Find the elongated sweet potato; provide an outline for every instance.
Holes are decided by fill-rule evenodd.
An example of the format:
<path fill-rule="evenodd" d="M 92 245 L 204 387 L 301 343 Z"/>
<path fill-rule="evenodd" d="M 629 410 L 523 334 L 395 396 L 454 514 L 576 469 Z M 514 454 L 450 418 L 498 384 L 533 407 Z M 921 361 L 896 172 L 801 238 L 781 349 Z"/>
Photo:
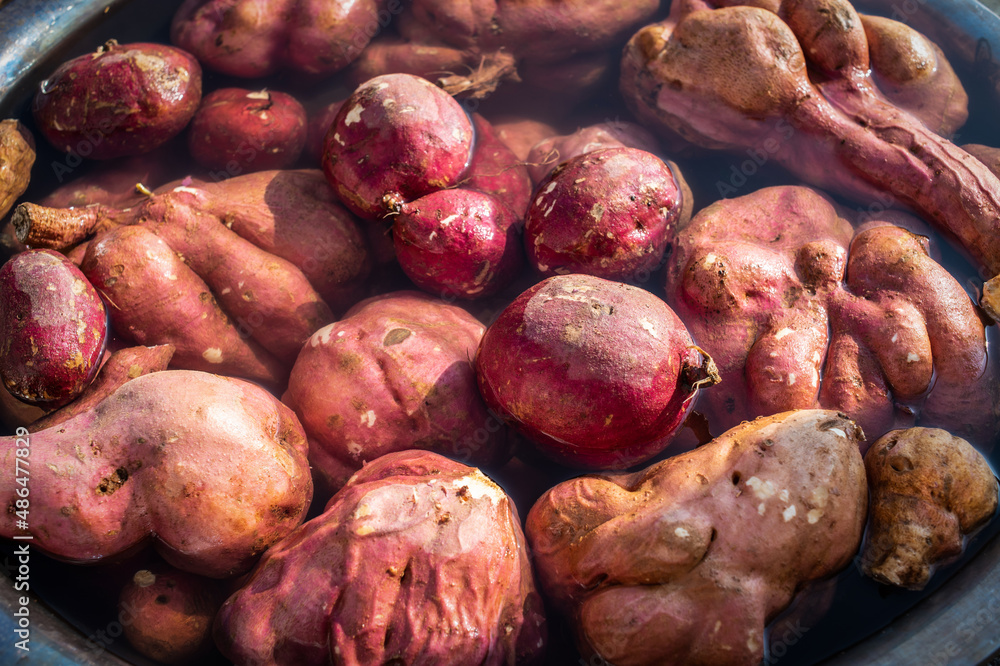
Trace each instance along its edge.
<path fill-rule="evenodd" d="M 792 599 L 802 584 L 828 577 L 850 563 L 861 541 L 867 506 L 865 472 L 858 445 L 862 435 L 857 425 L 840 413 L 823 410 L 796 410 L 744 423 L 703 446 L 629 475 L 577 477 L 553 487 L 532 507 L 525 529 L 542 589 L 558 609 L 572 619 L 582 655 L 620 666 L 679 664 L 713 666 L 760 663 L 765 653 L 765 627 Z"/>
<path fill-rule="evenodd" d="M 485 333 L 476 355 L 476 368 L 479 386 L 486 403 L 548 456 L 570 466 L 621 470 L 652 457 L 666 448 L 692 406 L 698 389 L 718 381 L 712 360 L 695 345 L 682 322 L 668 305 L 651 293 L 630 285 L 581 274 L 550 277 L 526 290 L 504 309 Z"/>
<path fill-rule="evenodd" d="M 91 159 L 106 159 L 149 152 L 180 133 L 192 118 L 201 100 L 201 69 L 196 59 L 186 51 L 166 45 L 150 43 L 119 44 L 112 39 L 94 53 L 75 58 L 63 64 L 41 84 L 33 103 L 34 119 L 42 135 L 57 149 Z"/>
<path fill-rule="evenodd" d="M 0 522 L 0 535 L 7 538 L 30 531 L 33 546 L 58 558 L 75 562 L 91 562 L 129 550 L 152 538 L 163 558 L 180 569 L 212 577 L 227 577 L 247 570 L 264 550 L 302 522 L 312 495 L 304 432 L 295 416 L 268 392 L 250 383 L 194 371 L 176 370 L 148 374 L 126 383 L 94 409 L 48 430 L 0 439 L 0 502 L 8 508 Z M 31 456 L 30 518 L 18 518 L 19 484 L 14 461 Z"/>
<path fill-rule="evenodd" d="M 402 451 L 386 455 L 366 465 L 329 501 L 323 514 L 306 523 L 266 553 L 246 584 L 223 605 L 216 624 L 216 640 L 223 653 L 236 663 L 301 664 L 433 664 L 441 666 L 475 664 L 494 666 L 533 663 L 545 653 L 546 627 L 541 598 L 537 595 L 516 509 L 502 490 L 478 470 L 427 451 Z"/>
<path fill-rule="evenodd" d="M 98 234 L 88 248 L 82 265 L 109 298 L 117 329 L 139 344 L 175 344 L 177 366 L 208 370 L 280 384 L 304 341 L 316 330 L 333 319 L 328 301 L 340 313 L 359 299 L 371 265 L 367 244 L 355 218 L 337 200 L 319 170 L 259 172 L 214 183 L 185 182 L 166 185 L 138 206 L 122 210 L 99 206 L 53 210 L 21 204 L 14 221 L 24 239 L 32 244 L 64 247 Z"/>
<path fill-rule="evenodd" d="M 655 131 L 678 135 L 704 148 L 743 151 L 771 142 L 773 159 L 805 182 L 867 203 L 904 204 L 956 242 L 988 278 L 1000 274 L 1000 180 L 976 159 L 927 127 L 918 117 L 887 101 L 873 82 L 870 50 L 863 21 L 847 0 L 797 0 L 758 6 L 724 6 L 712 1 L 692 0 L 673 3 L 669 20 L 642 28 L 629 42 L 622 63 L 621 90 L 640 122 Z M 934 84 L 924 98 L 952 96 L 950 83 Z M 1000 304 L 983 306 L 1000 318 Z"/>
<path fill-rule="evenodd" d="M 53 407 L 61 406 L 79 395 L 96 375 L 108 338 L 107 314 L 98 292 L 80 270 L 62 255 L 52 250 L 30 250 L 16 255 L 0 267 L 0 376 L 7 391 L 23 401 Z"/>
<path fill-rule="evenodd" d="M 340 487 L 362 464 L 391 452 L 406 449 L 428 449 L 484 467 L 503 463 L 511 452 L 504 426 L 489 415 L 478 392 L 472 359 L 485 327 L 465 311 L 421 292 L 402 291 L 372 297 L 356 305 L 339 321 L 320 329 L 305 344 L 293 368 L 283 400 L 296 411 L 310 437 L 310 459 L 318 475 L 334 488 Z"/>

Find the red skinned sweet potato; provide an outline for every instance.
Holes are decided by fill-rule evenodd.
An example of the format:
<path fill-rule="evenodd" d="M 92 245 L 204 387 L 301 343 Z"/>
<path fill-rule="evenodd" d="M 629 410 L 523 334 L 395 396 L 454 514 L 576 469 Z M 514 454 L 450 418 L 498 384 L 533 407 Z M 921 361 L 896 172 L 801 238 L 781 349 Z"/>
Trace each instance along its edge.
<path fill-rule="evenodd" d="M 586 152 L 557 167 L 537 188 L 525 219 L 524 242 L 530 264 L 543 275 L 585 273 L 603 278 L 627 281 L 656 269 L 674 238 L 683 206 L 681 190 L 671 168 L 652 153 L 626 146 Z"/>
<path fill-rule="evenodd" d="M 57 558 L 75 562 L 92 562 L 127 551 L 152 538 L 160 554 L 177 568 L 212 577 L 228 577 L 247 570 L 262 552 L 302 522 L 312 496 L 305 436 L 295 415 L 268 392 L 249 382 L 194 371 L 174 370 L 143 375 L 124 384 L 94 409 L 48 430 L 0 439 L 0 468 L 5 474 L 0 486 L 0 502 L 9 508 L 0 524 L 0 533 L 5 539 L 26 531 L 14 512 L 18 498 L 15 465 L 19 450 L 30 446 L 31 472 L 31 507 L 27 530 L 34 537 L 31 545 Z"/>
<path fill-rule="evenodd" d="M 149 569 L 139 569 L 121 591 L 118 602 L 119 613 L 131 621 L 122 623 L 125 639 L 141 654 L 158 662 L 170 664 L 189 663 L 210 656 L 213 644 L 211 628 L 216 614 L 224 599 L 221 587 L 216 581 L 176 569 L 167 565 L 160 565 Z"/>
<path fill-rule="evenodd" d="M 927 238 L 904 229 L 913 219 L 903 213 L 886 213 L 855 230 L 842 210 L 820 193 L 805 187 L 779 186 L 720 201 L 700 211 L 678 235 L 667 269 L 667 297 L 698 343 L 716 360 L 723 382 L 698 404 L 715 428 L 727 428 L 757 416 L 798 408 L 821 407 L 845 412 L 858 422 L 870 442 L 891 429 L 915 424 L 942 427 L 984 446 L 992 442 L 997 422 L 994 406 L 998 380 L 987 356 L 985 330 L 974 304 L 956 279 L 930 256 Z"/>
<path fill-rule="evenodd" d="M 759 664 L 765 655 L 765 627 L 806 583 L 830 576 L 852 562 L 865 526 L 867 494 L 863 461 L 858 451 L 860 428 L 842 414 L 824 410 L 797 410 L 744 423 L 703 446 L 628 475 L 587 475 L 566 481 L 549 490 L 530 510 L 525 527 L 542 590 L 558 609 L 572 619 L 582 656 L 618 666 Z"/>
<path fill-rule="evenodd" d="M 392 74 L 373 78 L 357 87 L 344 103 L 328 133 L 323 162 L 324 173 L 346 206 L 363 218 L 375 220 L 397 210 L 400 205 L 436 190 L 455 185 L 465 173 L 472 154 L 474 130 L 462 107 L 451 96 L 424 79 L 409 74 Z"/>
<path fill-rule="evenodd" d="M 249 78 L 266 76 L 286 68 L 313 74 L 330 74 L 343 68 L 358 56 L 379 29 L 385 13 L 383 0 L 187 0 L 178 8 L 171 25 L 171 39 L 173 43 L 195 54 L 205 67 L 225 74 Z"/>
<path fill-rule="evenodd" d="M 528 161 L 531 148 L 543 140 L 558 135 L 558 130 L 550 124 L 534 118 L 515 116 L 491 117 L 491 122 L 497 137 L 506 143 L 521 161 Z"/>
<path fill-rule="evenodd" d="M 587 275 L 577 274 L 548 278 L 523 292 L 496 318 L 483 337 L 475 359 L 479 386 L 486 404 L 555 461 L 578 467 L 622 469 L 653 457 L 669 445 L 672 437 L 693 405 L 698 388 L 718 381 L 711 359 L 694 344 L 680 319 L 662 300 L 643 289 Z"/>
<path fill-rule="evenodd" d="M 423 290 L 446 297 L 473 299 L 492 295 L 509 285 L 525 265 L 517 216 L 496 197 L 471 189 L 457 188 L 437 191 L 401 206 L 399 215 L 394 217 L 393 236 L 397 260 L 408 277 Z"/>
<path fill-rule="evenodd" d="M 52 250 L 29 250 L 14 256 L 0 268 L 0 376 L 7 391 L 23 401 L 57 408 L 79 395 L 96 375 L 108 338 L 107 315 L 103 302 L 94 287 L 79 269 L 62 255 Z"/>
<path fill-rule="evenodd" d="M 402 291 L 369 298 L 353 307 L 340 321 L 322 328 L 305 344 L 293 368 L 283 400 L 296 411 L 310 438 L 310 459 L 317 473 L 333 488 L 339 488 L 361 465 L 389 452 L 413 448 L 428 449 L 482 466 L 503 463 L 510 454 L 505 428 L 490 417 L 476 387 L 476 377 L 471 360 L 485 327 L 464 310 L 422 293 Z"/>
<path fill-rule="evenodd" d="M 215 89 L 204 97 L 188 128 L 187 141 L 190 154 L 198 164 L 213 171 L 222 170 L 225 178 L 248 172 L 281 169 L 293 166 L 301 154 L 306 142 L 307 120 L 305 109 L 293 96 L 279 91 L 236 88 Z"/>
<path fill-rule="evenodd" d="M 541 598 L 537 595 L 516 509 L 502 490 L 478 470 L 427 451 L 402 451 L 386 455 L 366 465 L 329 501 L 323 514 L 309 521 L 265 554 L 248 582 L 222 605 L 215 628 L 216 641 L 223 653 L 236 663 L 303 664 L 433 664 L 441 666 L 476 664 L 495 666 L 534 663 L 544 652 L 547 634 Z"/>
<path fill-rule="evenodd" d="M 321 167 L 322 157 L 326 149 L 325 144 L 327 133 L 342 105 L 344 100 L 341 99 L 323 106 L 316 111 L 308 115 L 306 144 L 304 150 L 305 154 L 316 168 Z"/>
<path fill-rule="evenodd" d="M 966 536 L 978 530 L 994 517 L 998 503 L 997 480 L 986 458 L 966 441 L 938 428 L 910 428 L 891 432 L 878 439 L 867 452 L 864 460 L 871 496 L 868 529 L 860 556 L 860 567 L 865 574 L 883 583 L 919 590 L 927 584 L 938 566 L 959 556 L 964 551 Z"/>
<path fill-rule="evenodd" d="M 196 59 L 186 51 L 163 44 L 146 43 L 120 44 L 111 40 L 92 54 L 84 55 L 66 62 L 42 82 L 34 98 L 32 110 L 39 132 L 58 150 L 93 159 L 105 159 L 146 153 L 161 145 L 181 132 L 192 118 L 201 100 L 201 69 Z"/>
<path fill-rule="evenodd" d="M 655 154 L 659 154 L 659 144 L 655 136 L 643 127 L 634 123 L 616 120 L 583 127 L 568 135 L 553 135 L 543 138 L 531 146 L 527 156 L 529 176 L 537 186 L 558 165 L 580 155 L 604 148 L 627 147 L 639 149 Z"/>
<path fill-rule="evenodd" d="M 481 114 L 473 113 L 472 118 L 476 136 L 474 149 L 467 173 L 462 182 L 463 186 L 490 194 L 502 201 L 515 215 L 520 228 L 532 194 L 532 183 L 526 167 L 506 144 L 500 139 L 492 125 Z"/>

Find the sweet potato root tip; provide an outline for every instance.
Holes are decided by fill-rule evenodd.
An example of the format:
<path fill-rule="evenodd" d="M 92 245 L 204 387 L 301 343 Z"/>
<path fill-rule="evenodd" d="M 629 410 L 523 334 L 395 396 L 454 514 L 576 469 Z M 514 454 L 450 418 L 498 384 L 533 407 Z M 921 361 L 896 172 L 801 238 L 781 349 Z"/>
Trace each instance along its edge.
<path fill-rule="evenodd" d="M 88 238 L 93 232 L 98 220 L 96 208 L 88 207 L 59 209 L 46 207 L 24 201 L 16 207 L 12 215 L 12 221 L 18 241 L 30 247 L 63 250 L 74 246 Z"/>

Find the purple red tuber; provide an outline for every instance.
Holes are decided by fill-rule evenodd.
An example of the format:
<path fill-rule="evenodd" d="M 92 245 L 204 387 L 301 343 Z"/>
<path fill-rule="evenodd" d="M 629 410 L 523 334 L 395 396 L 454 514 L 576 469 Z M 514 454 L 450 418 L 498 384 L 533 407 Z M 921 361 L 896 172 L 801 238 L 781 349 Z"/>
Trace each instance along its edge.
<path fill-rule="evenodd" d="M 105 307 L 97 291 L 80 270 L 64 256 L 52 250 L 38 249 L 18 253 L 0 268 L 0 378 L 9 392 L 23 401 L 48 407 L 57 407 L 73 399 L 85 389 L 97 373 L 108 337 L 107 319 Z"/>
<path fill-rule="evenodd" d="M 578 467 L 622 469 L 648 459 L 665 449 L 692 406 L 700 388 L 718 382 L 714 363 L 692 340 L 680 319 L 660 298 L 640 288 L 583 274 L 573 274 L 545 279 L 518 296 L 497 318 L 484 335 L 475 359 L 479 386 L 487 405 L 534 443 L 539 450 L 559 462 Z"/>

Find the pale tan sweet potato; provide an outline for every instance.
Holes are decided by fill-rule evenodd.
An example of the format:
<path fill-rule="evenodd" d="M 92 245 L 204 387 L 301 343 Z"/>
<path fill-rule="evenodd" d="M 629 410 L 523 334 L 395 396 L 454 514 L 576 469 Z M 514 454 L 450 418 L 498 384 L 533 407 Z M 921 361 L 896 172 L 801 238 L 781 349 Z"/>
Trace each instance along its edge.
<path fill-rule="evenodd" d="M 4 217 L 29 184 L 31 168 L 35 160 L 35 146 L 33 137 L 23 123 L 15 119 L 0 120 L 0 220 Z"/>
<path fill-rule="evenodd" d="M 163 558 L 180 569 L 212 577 L 228 577 L 247 570 L 262 552 L 302 522 L 313 494 L 307 459 L 305 435 L 295 415 L 265 390 L 251 383 L 185 369 L 152 373 L 127 382 L 95 408 L 49 429 L 0 439 L 0 502 L 6 509 L 0 522 L 0 537 L 31 533 L 33 548 L 71 562 L 95 562 L 153 541 Z M 30 482 L 30 501 L 21 491 Z M 30 479 L 23 461 L 30 458 Z"/>
<path fill-rule="evenodd" d="M 960 556 L 965 547 L 965 537 L 979 529 L 994 516 L 998 503 L 997 480 L 986 459 L 966 441 L 938 428 L 909 428 L 888 433 L 875 442 L 865 455 L 865 467 L 871 494 L 871 506 L 866 537 L 860 556 L 860 565 L 865 574 L 880 582 L 912 589 L 922 589 L 929 581 L 938 565 Z"/>
<path fill-rule="evenodd" d="M 843 414 L 825 410 L 798 410 L 746 422 L 701 447 L 628 475 L 579 477 L 554 486 L 532 507 L 525 529 L 542 588 L 556 607 L 572 619 L 582 656 L 618 666 L 682 664 L 686 666 L 760 663 L 765 653 L 765 625 L 790 603 L 801 585 L 830 576 L 850 563 L 862 539 L 867 503 L 864 467 L 858 448 L 861 430 Z"/>

